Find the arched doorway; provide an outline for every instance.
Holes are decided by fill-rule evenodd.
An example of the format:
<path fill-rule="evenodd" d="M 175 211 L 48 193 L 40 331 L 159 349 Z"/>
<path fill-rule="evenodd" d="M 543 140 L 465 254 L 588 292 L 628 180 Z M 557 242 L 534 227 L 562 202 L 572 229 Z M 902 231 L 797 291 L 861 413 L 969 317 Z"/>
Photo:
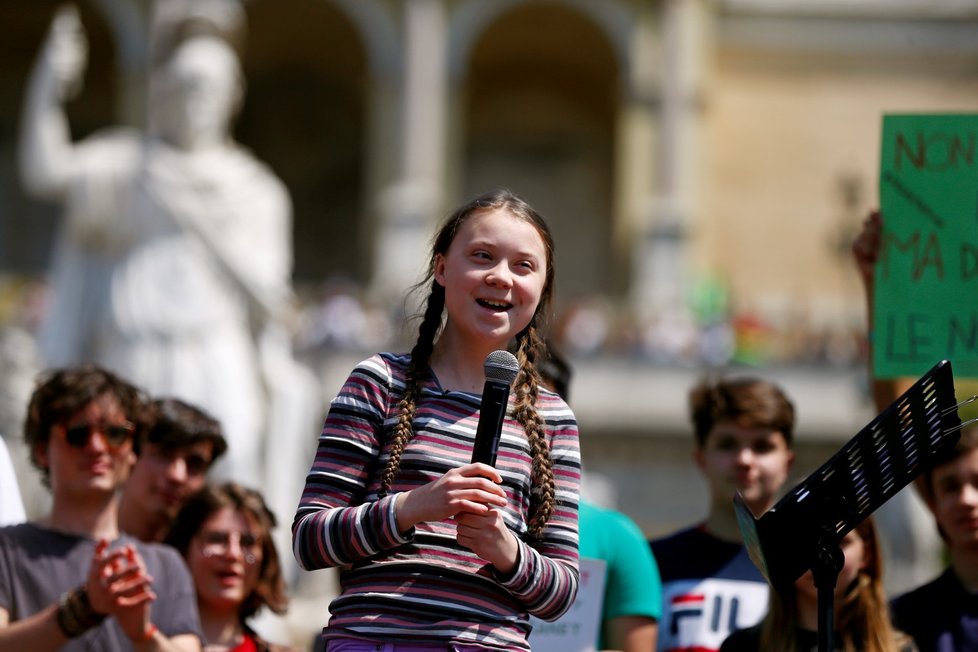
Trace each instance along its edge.
<path fill-rule="evenodd" d="M 615 120 L 618 97 L 618 70 L 613 48 L 599 28 L 586 16 L 561 4 L 531 4 L 515 7 L 492 21 L 473 44 L 464 85 L 464 178 L 458 182 L 466 196 L 500 185 L 514 189 L 545 215 L 557 239 L 558 294 L 565 299 L 612 292 L 611 247 Z"/>
<path fill-rule="evenodd" d="M 262 0 L 246 4 L 249 26 L 244 58 L 248 90 L 236 135 L 278 174 L 291 192 L 294 208 L 295 278 L 297 285 L 314 284 L 334 274 L 353 275 L 362 281 L 369 269 L 363 253 L 368 250 L 361 238 L 364 139 L 366 108 L 367 67 L 364 49 L 355 27 L 341 11 L 322 0 Z"/>

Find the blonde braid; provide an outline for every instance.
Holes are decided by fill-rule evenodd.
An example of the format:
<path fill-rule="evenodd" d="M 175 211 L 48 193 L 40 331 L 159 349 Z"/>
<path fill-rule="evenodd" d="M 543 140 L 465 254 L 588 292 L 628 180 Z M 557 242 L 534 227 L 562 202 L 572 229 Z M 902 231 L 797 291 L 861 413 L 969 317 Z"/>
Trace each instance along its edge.
<path fill-rule="evenodd" d="M 416 413 L 416 404 L 421 392 L 421 387 L 428 374 L 428 366 L 434 345 L 434 341 L 441 325 L 444 302 L 444 288 L 433 280 L 424 316 L 419 328 L 418 339 L 411 352 L 411 360 L 408 368 L 404 394 L 398 404 L 399 418 L 393 433 L 388 462 L 381 479 L 381 487 L 378 494 L 382 498 L 388 493 L 399 470 L 402 452 L 407 443 L 413 435 L 412 423 Z"/>
<path fill-rule="evenodd" d="M 546 440 L 544 422 L 536 410 L 536 404 L 538 397 L 538 388 L 541 378 L 536 366 L 536 361 L 544 349 L 544 344 L 536 330 L 533 322 L 518 336 L 517 358 L 520 364 L 520 370 L 515 383 L 516 394 L 514 410 L 516 419 L 521 423 L 527 436 L 532 458 L 530 515 L 528 526 L 530 535 L 537 539 L 541 539 L 543 529 L 555 509 L 555 484 L 549 445 Z"/>

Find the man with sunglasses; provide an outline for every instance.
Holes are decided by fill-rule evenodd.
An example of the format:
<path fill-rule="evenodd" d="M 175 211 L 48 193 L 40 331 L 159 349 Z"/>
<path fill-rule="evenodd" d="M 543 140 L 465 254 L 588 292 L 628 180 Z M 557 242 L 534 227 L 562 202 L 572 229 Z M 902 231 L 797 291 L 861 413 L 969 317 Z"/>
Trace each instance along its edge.
<path fill-rule="evenodd" d="M 41 380 L 28 405 L 24 436 L 33 462 L 52 494 L 51 513 L 37 520 L 0 529 L 0 649 L 39 652 L 51 650 L 119 650 L 199 652 L 201 634 L 191 577 L 178 553 L 167 546 L 143 543 L 120 532 L 118 525 L 119 492 L 135 459 L 132 440 L 145 426 L 145 401 L 140 391 L 111 372 L 90 366 L 52 371 Z"/>
<path fill-rule="evenodd" d="M 213 464 L 227 449 L 220 423 L 204 411 L 177 398 L 154 400 L 150 407 L 150 425 L 136 443 L 138 458 L 125 485 L 119 508 L 119 523 L 121 530 L 145 542 L 162 542 L 170 528 L 172 521 L 188 497 L 204 487 L 207 473 Z"/>

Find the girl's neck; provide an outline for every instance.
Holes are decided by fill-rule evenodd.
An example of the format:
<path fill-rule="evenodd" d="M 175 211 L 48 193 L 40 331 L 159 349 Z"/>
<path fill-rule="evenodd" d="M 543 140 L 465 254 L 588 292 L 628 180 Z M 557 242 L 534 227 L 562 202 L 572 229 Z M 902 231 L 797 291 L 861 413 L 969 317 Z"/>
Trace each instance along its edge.
<path fill-rule="evenodd" d="M 810 631 L 817 631 L 818 625 L 818 609 L 817 598 L 809 595 L 801 591 L 795 591 L 798 622 L 798 626 L 802 629 Z"/>
<path fill-rule="evenodd" d="M 437 377 L 442 389 L 447 390 L 465 391 L 478 394 L 482 392 L 485 380 L 485 372 L 484 368 L 485 358 L 493 349 L 483 350 L 461 346 L 449 336 L 440 337 L 434 348 L 430 362 L 431 367 Z"/>
<path fill-rule="evenodd" d="M 243 634 L 243 628 L 235 609 L 220 609 L 214 608 L 198 600 L 198 605 L 201 623 L 205 644 L 205 651 L 231 649 L 241 642 Z"/>

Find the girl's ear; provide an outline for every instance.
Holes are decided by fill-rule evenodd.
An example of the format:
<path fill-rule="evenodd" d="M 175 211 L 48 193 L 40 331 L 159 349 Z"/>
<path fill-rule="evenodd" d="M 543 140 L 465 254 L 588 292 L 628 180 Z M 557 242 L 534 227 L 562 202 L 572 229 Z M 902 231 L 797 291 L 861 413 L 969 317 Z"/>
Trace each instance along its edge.
<path fill-rule="evenodd" d="M 445 280 L 445 266 L 446 266 L 444 254 L 435 254 L 434 274 L 433 277 L 436 282 L 443 287 L 446 285 Z"/>

